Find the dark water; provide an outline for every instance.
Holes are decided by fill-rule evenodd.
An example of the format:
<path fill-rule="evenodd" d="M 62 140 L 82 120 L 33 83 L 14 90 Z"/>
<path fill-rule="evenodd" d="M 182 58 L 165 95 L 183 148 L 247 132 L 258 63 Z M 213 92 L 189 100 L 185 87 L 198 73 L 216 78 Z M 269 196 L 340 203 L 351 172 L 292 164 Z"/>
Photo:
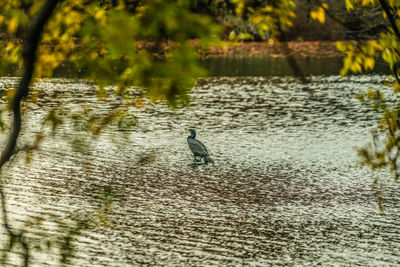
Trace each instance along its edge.
<path fill-rule="evenodd" d="M 390 181 L 388 174 L 383 172 L 372 174 L 369 170 L 357 167 L 356 147 L 370 142 L 370 132 L 379 118 L 368 106 L 361 103 L 352 96 L 371 87 L 384 88 L 381 83 L 385 77 L 376 75 L 345 78 L 337 76 L 314 76 L 309 84 L 302 84 L 294 78 L 276 77 L 211 78 L 200 80 L 192 95 L 192 102 L 189 107 L 172 112 L 165 106 L 151 104 L 132 110 L 140 122 L 132 131 L 119 132 L 111 127 L 100 137 L 93 141 L 90 153 L 75 153 L 66 140 L 83 134 L 67 125 L 59 131 L 59 136 L 45 142 L 30 165 L 22 164 L 24 157 L 16 158 L 7 173 L 10 216 L 14 225 L 21 226 L 32 217 L 39 215 L 49 218 L 53 216 L 66 216 L 70 211 L 93 210 L 98 206 L 97 192 L 107 185 L 117 192 L 118 200 L 111 211 L 109 227 L 99 227 L 82 235 L 77 242 L 78 252 L 71 265 L 76 266 L 134 266 L 141 265 L 164 266 L 297 265 L 334 265 L 355 266 L 400 264 L 399 189 L 397 184 L 389 182 L 385 191 L 386 212 L 382 214 L 378 211 L 375 193 L 370 190 L 373 178 L 377 176 Z M 41 93 L 40 99 L 25 116 L 23 140 L 29 140 L 38 127 L 37 122 L 50 106 L 64 106 L 71 110 L 79 110 L 79 105 L 95 108 L 99 112 L 106 112 L 109 106 L 99 103 L 93 94 L 94 86 L 79 80 L 54 79 L 42 81 L 36 85 Z M 195 167 L 191 165 L 192 157 L 186 143 L 187 127 L 195 127 L 199 138 L 209 149 L 216 165 Z M 33 262 L 38 266 L 52 265 L 57 258 L 53 253 L 38 252 Z M 16 79 L 1 79 L 0 87 L 15 83 Z M 49 223 L 43 227 L 47 232 L 56 231 L 53 224 Z"/>
<path fill-rule="evenodd" d="M 207 71 L 209 76 L 216 77 L 230 77 L 279 76 L 284 77 L 289 76 L 338 75 L 343 65 L 343 60 L 341 57 L 321 58 L 313 58 L 295 57 L 289 58 L 279 57 L 275 58 L 265 57 L 218 57 L 200 60 L 202 64 Z M 56 77 L 82 78 L 88 75 L 87 71 L 83 70 L 78 70 L 71 66 L 63 66 L 55 70 L 54 75 Z M 386 63 L 378 59 L 376 63 L 373 71 L 369 71 L 368 74 L 392 74 Z"/>
<path fill-rule="evenodd" d="M 236 58 L 232 57 L 220 57 L 218 58 L 211 58 L 203 60 L 204 67 L 208 70 L 210 76 L 231 76 L 235 77 L 240 76 L 295 76 L 302 75 L 306 76 L 315 75 L 338 75 L 343 65 L 343 59 L 339 57 L 325 58 L 311 58 L 297 57 L 287 58 L 279 57 L 275 58 L 265 57 L 240 57 Z M 382 60 L 377 60 L 375 67 L 372 73 L 379 74 L 389 74 L 390 70 Z"/>

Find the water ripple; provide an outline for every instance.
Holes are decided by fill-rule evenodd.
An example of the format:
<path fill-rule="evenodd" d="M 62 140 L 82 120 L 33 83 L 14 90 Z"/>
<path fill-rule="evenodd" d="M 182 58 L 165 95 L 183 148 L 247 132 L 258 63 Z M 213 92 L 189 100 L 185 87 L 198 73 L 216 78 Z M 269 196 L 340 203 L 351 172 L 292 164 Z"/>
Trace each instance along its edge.
<path fill-rule="evenodd" d="M 389 184 L 386 193 L 386 214 L 379 214 L 376 205 L 376 194 L 369 189 L 374 176 L 368 170 L 356 168 L 356 146 L 361 146 L 370 140 L 370 131 L 380 116 L 353 97 L 371 87 L 382 87 L 383 76 L 354 76 L 349 78 L 313 76 L 309 84 L 303 84 L 292 78 L 279 77 L 261 78 L 213 78 L 200 80 L 193 92 L 191 105 L 183 109 L 171 110 L 165 106 L 148 103 L 144 108 L 132 108 L 132 113 L 139 118 L 139 125 L 129 133 L 129 143 L 110 127 L 103 136 L 93 141 L 91 152 L 78 154 L 60 137 L 47 140 L 35 155 L 30 165 L 23 164 L 23 157 L 15 159 L 15 163 L 10 169 L 6 191 L 9 196 L 10 214 L 14 225 L 22 225 L 30 218 L 37 216 L 64 216 L 73 210 L 94 210 L 99 205 L 97 192 L 107 185 L 112 187 L 119 199 L 111 214 L 112 226 L 85 233 L 78 240 L 79 250 L 73 262 L 73 266 L 198 265 L 255 265 L 395 265 L 400 264 L 400 230 L 398 226 L 400 192 L 397 184 Z M 40 97 L 32 110 L 25 115 L 26 121 L 22 140 L 28 140 L 38 121 L 50 107 L 60 106 L 79 111 L 79 105 L 95 109 L 98 113 L 106 113 L 114 103 L 98 103 L 93 85 L 82 81 L 57 79 L 42 81 L 36 84 Z M 196 127 L 200 139 L 206 144 L 216 165 L 205 167 L 191 165 L 192 158 L 186 143 L 187 127 Z M 56 260 L 53 254 L 43 252 L 37 256 L 33 265 L 41 266 L 52 265 Z M 7 88 L 16 83 L 17 79 L 5 78 L 0 80 L 0 88 Z M 65 136 L 78 136 L 83 133 L 76 132 L 67 124 L 62 130 Z M 46 229 L 50 233 L 56 229 L 49 224 Z M 387 173 L 376 173 L 384 178 Z"/>

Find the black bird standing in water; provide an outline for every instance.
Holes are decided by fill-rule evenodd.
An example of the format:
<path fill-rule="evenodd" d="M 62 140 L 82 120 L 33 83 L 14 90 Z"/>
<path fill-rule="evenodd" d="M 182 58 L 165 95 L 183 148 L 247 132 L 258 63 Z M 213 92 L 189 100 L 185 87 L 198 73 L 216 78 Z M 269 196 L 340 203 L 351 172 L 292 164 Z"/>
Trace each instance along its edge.
<path fill-rule="evenodd" d="M 194 156 L 194 162 L 197 162 L 196 156 L 204 159 L 205 166 L 206 165 L 209 163 L 214 163 L 212 159 L 210 157 L 207 149 L 203 143 L 197 139 L 195 139 L 196 135 L 196 133 L 194 129 L 189 129 L 190 134 L 187 138 L 187 140 L 189 147 L 191 150 Z"/>

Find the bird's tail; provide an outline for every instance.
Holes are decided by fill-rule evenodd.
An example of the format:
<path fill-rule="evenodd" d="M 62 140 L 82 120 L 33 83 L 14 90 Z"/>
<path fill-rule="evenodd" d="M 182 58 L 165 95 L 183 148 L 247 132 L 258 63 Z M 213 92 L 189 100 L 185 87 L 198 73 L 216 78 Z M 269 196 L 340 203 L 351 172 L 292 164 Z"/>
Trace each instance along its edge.
<path fill-rule="evenodd" d="M 207 165 L 209 163 L 214 163 L 214 162 L 211 158 L 210 156 L 206 156 L 204 157 L 205 165 Z"/>

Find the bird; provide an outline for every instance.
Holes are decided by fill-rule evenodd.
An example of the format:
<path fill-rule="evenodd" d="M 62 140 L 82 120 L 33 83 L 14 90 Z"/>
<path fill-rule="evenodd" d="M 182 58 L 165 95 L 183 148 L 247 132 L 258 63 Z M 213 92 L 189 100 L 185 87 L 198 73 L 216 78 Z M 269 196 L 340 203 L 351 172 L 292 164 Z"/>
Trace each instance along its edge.
<path fill-rule="evenodd" d="M 214 162 L 209 155 L 209 153 L 206 147 L 202 142 L 197 139 L 196 138 L 196 133 L 194 129 L 189 129 L 190 134 L 187 138 L 188 145 L 194 156 L 194 162 L 198 162 L 197 157 L 203 158 L 206 166 L 209 163 L 214 163 Z M 201 158 L 200 161 L 201 163 Z"/>

